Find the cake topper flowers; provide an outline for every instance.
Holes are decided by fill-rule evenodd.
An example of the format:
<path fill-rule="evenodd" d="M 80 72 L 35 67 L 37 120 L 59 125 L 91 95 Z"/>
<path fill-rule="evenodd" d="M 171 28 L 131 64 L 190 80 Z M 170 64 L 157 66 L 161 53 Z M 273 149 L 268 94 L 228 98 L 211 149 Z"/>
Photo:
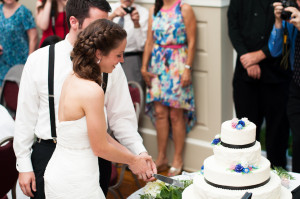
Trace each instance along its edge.
<path fill-rule="evenodd" d="M 231 120 L 231 124 L 232 128 L 234 128 L 238 130 L 240 130 L 247 126 L 250 122 L 249 122 L 248 118 L 242 118 L 240 121 L 238 118 L 234 118 Z"/>

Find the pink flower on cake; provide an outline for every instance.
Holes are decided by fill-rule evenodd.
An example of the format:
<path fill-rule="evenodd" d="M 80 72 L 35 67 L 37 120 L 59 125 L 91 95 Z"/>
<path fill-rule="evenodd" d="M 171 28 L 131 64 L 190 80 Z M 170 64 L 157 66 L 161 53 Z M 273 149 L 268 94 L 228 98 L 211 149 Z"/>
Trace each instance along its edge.
<path fill-rule="evenodd" d="M 237 118 L 233 118 L 231 121 L 231 124 L 233 128 L 236 128 L 237 125 L 239 120 Z"/>

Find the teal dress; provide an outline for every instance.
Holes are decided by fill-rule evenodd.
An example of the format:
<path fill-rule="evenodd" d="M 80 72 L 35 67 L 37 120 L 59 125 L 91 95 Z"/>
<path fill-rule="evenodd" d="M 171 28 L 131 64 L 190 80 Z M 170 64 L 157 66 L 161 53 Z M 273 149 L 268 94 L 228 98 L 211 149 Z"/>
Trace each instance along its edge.
<path fill-rule="evenodd" d="M 194 125 L 196 121 L 193 86 L 191 84 L 185 87 L 181 87 L 181 76 L 184 71 L 187 58 L 187 39 L 186 30 L 181 11 L 181 1 L 179 0 L 169 9 L 165 10 L 161 9 L 156 16 L 153 15 L 152 31 L 153 31 L 154 44 L 148 68 L 148 71 L 156 75 L 156 77 L 151 79 L 151 88 L 147 88 L 146 103 L 146 113 L 150 116 L 153 123 L 155 124 L 154 103 L 156 101 L 168 107 L 185 109 L 186 129 L 188 133 Z"/>
<path fill-rule="evenodd" d="M 29 41 L 28 36 L 26 31 L 36 27 L 33 16 L 29 10 L 25 6 L 21 5 L 10 18 L 5 18 L 3 11 L 3 3 L 0 6 L 0 44 L 3 48 L 3 53 L 0 57 L 0 86 L 2 86 L 3 80 L 6 74 L 11 67 L 18 64 L 25 64 L 28 56 L 29 50 Z"/>

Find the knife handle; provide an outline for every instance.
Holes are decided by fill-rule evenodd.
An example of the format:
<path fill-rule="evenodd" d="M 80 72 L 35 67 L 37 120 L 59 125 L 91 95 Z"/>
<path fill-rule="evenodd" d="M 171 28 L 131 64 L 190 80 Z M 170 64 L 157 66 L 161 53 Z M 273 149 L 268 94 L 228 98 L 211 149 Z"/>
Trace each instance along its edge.
<path fill-rule="evenodd" d="M 251 199 L 252 197 L 252 193 L 249 193 L 247 191 L 241 199 Z"/>

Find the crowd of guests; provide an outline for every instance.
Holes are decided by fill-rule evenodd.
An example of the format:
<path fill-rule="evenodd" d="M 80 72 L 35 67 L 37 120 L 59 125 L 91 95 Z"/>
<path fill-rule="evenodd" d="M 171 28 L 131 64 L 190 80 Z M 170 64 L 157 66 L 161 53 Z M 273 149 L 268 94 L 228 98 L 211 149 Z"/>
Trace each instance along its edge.
<path fill-rule="evenodd" d="M 183 152 L 186 135 L 196 123 L 194 92 L 192 81 L 192 70 L 196 44 L 196 19 L 192 7 L 181 0 L 155 0 L 155 4 L 149 10 L 137 4 L 132 0 L 122 0 L 111 5 L 105 0 L 37 0 L 35 21 L 30 11 L 16 0 L 1 0 L 0 13 L 0 86 L 8 70 L 16 64 L 25 64 L 20 85 L 14 137 L 14 148 L 17 159 L 20 187 L 25 195 L 36 198 L 57 198 L 73 198 L 77 196 L 88 198 L 104 198 L 108 190 L 112 162 L 127 163 L 132 171 L 145 181 L 153 180 L 152 174 L 168 169 L 167 143 L 170 136 L 174 142 L 175 150 L 168 176 L 179 175 L 183 167 Z M 261 128 L 264 118 L 266 122 L 266 146 L 267 156 L 273 166 L 280 166 L 286 169 L 286 155 L 290 126 L 293 134 L 293 156 L 298 157 L 300 140 L 298 122 L 300 118 L 299 88 L 300 84 L 300 37 L 297 33 L 300 28 L 300 13 L 297 8 L 289 7 L 284 9 L 281 2 L 263 1 L 231 0 L 228 11 L 228 22 L 229 36 L 237 54 L 236 64 L 233 81 L 233 99 L 237 117 L 246 117 L 257 125 L 257 139 L 259 139 Z M 157 131 L 158 154 L 155 162 L 148 153 L 137 130 L 138 126 L 126 81 L 137 81 L 146 90 L 146 113 L 150 117 Z M 300 172 L 300 160 L 293 158 L 293 171 Z M 37 27 L 44 31 L 37 51 Z M 282 20 L 282 10 L 291 12 L 291 17 Z M 107 134 L 108 123 L 114 138 Z M 55 70 L 51 74 L 51 59 Z"/>

